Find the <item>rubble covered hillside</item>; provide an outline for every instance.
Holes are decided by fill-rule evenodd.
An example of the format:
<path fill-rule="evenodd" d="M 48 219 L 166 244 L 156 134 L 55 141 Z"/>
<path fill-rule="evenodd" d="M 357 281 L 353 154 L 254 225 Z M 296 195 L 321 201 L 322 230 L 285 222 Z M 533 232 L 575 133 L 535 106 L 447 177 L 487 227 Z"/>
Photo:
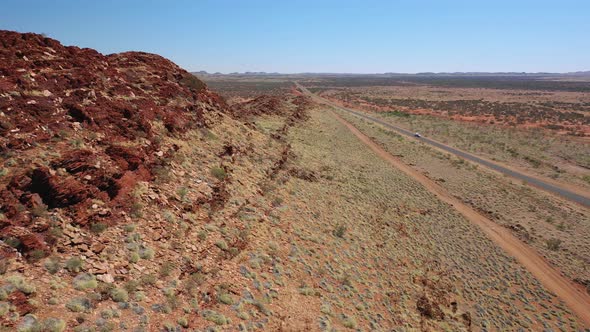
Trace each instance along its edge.
<path fill-rule="evenodd" d="M 60 216 L 79 226 L 91 226 L 97 223 L 111 224 L 121 220 L 121 212 L 131 208 L 130 195 L 138 181 L 152 181 L 158 170 L 166 167 L 167 159 L 176 147 L 163 145 L 162 136 L 180 135 L 190 129 L 205 128 L 213 122 L 204 113 L 222 112 L 225 108 L 222 100 L 197 79 L 169 61 L 156 55 L 133 52 L 104 56 L 94 50 L 63 46 L 54 40 L 33 34 L 21 34 L 5 31 L 0 34 L 2 46 L 0 116 L 0 149 L 5 159 L 3 180 L 8 180 L 0 198 L 4 215 L 3 236 L 10 236 L 21 243 L 15 247 L 29 258 L 42 256 L 55 241 L 51 223 L 45 212 L 59 207 Z"/>
<path fill-rule="evenodd" d="M 0 31 L 0 330 L 161 330 L 164 326 L 176 328 L 218 326 L 231 323 L 231 316 L 216 307 L 235 301 L 242 295 L 247 278 L 239 269 L 237 259 L 253 248 L 252 224 L 268 222 L 272 201 L 264 195 L 267 184 L 284 166 L 289 156 L 289 145 L 280 139 L 290 126 L 305 118 L 305 110 L 311 103 L 303 97 L 290 96 L 266 102 L 264 111 L 284 117 L 284 126 L 271 136 L 258 129 L 248 118 L 263 111 L 252 110 L 252 104 L 228 106 L 225 101 L 194 76 L 158 55 L 137 52 L 103 55 L 94 50 L 63 46 L 58 41 L 37 34 Z M 244 301 L 258 312 L 261 325 L 271 313 L 254 299 L 266 297 L 270 290 L 261 288 L 246 292 Z M 233 317 L 248 310 L 231 310 Z M 256 324 L 245 320 L 243 326 Z"/>

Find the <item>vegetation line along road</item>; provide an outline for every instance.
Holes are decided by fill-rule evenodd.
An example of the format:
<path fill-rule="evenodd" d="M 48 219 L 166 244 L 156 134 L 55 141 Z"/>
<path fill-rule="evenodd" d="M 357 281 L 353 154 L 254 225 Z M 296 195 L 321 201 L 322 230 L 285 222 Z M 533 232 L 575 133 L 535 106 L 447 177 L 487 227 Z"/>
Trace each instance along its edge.
<path fill-rule="evenodd" d="M 530 176 L 498 164 L 477 156 L 428 138 L 423 137 L 419 140 L 423 142 L 467 160 L 479 164 L 516 179 L 524 181 L 529 184 L 548 192 L 562 197 L 586 207 L 590 207 L 590 195 L 584 195 L 548 182 L 535 177 Z M 381 120 L 351 109 L 339 106 L 327 100 L 312 93 L 301 85 L 297 84 L 298 88 L 311 96 L 317 101 L 331 106 L 338 109 L 377 123 L 395 131 L 403 135 L 413 137 L 414 133 L 410 131 L 390 124 Z"/>
<path fill-rule="evenodd" d="M 493 222 L 453 196 L 443 188 L 416 170 L 407 165 L 389 153 L 351 124 L 332 111 L 335 117 L 342 123 L 358 138 L 382 158 L 393 166 L 399 169 L 416 180 L 442 201 L 450 205 L 467 219 L 482 229 L 488 237 L 509 254 L 515 258 L 549 290 L 557 295 L 586 325 L 590 327 L 590 296 L 580 287 L 564 276 L 534 250 L 512 235 L 509 231 Z"/>

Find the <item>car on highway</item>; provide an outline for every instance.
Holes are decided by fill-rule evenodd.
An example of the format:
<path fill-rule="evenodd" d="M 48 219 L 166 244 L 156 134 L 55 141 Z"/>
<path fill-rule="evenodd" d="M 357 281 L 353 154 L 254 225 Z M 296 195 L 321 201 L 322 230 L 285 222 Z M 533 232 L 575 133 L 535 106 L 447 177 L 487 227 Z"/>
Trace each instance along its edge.
<path fill-rule="evenodd" d="M 416 132 L 414 133 L 414 137 L 421 138 L 422 137 L 420 133 Z"/>

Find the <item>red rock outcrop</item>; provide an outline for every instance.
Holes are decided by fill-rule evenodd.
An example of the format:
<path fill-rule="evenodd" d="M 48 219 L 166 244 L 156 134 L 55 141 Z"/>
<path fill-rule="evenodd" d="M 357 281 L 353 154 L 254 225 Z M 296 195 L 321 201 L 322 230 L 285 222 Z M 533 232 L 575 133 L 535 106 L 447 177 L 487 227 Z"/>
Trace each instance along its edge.
<path fill-rule="evenodd" d="M 266 95 L 261 95 L 251 100 L 239 103 L 232 105 L 231 109 L 231 113 L 236 117 L 241 118 L 260 115 L 265 114 L 272 114 L 279 115 L 285 113 L 286 110 L 285 105 L 285 100 L 280 97 L 276 96 Z"/>
<path fill-rule="evenodd" d="M 190 129 L 208 126 L 206 112 L 230 112 L 225 101 L 194 76 L 161 56 L 140 52 L 129 52 L 105 56 L 92 49 L 64 46 L 57 41 L 37 34 L 0 31 L 0 160 L 2 169 L 7 175 L 0 177 L 0 211 L 4 216 L 0 221 L 0 238 L 6 238 L 9 232 L 21 242 L 19 249 L 24 252 L 45 247 L 44 231 L 31 227 L 35 218 L 42 217 L 44 210 L 63 209 L 77 223 L 83 225 L 99 218 L 88 209 L 92 199 L 102 201 L 108 208 L 123 209 L 129 208 L 129 195 L 138 181 L 153 180 L 152 167 L 163 164 L 166 150 L 160 146 L 162 131 L 155 130 L 155 123 L 160 122 L 167 135 L 177 135 Z M 102 218 L 112 217 L 103 213 Z"/>

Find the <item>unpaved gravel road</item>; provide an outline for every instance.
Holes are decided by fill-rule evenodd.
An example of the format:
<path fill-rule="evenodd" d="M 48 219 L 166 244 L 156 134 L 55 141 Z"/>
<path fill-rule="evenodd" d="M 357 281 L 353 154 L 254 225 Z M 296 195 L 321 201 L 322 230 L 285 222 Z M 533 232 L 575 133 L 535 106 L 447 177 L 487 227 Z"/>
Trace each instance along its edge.
<path fill-rule="evenodd" d="M 333 111 L 331 111 L 335 118 L 343 124 L 360 140 L 364 143 L 380 157 L 389 163 L 417 181 L 442 201 L 450 205 L 467 219 L 482 229 L 486 235 L 506 252 L 512 256 L 542 283 L 544 287 L 558 296 L 569 308 L 575 314 L 582 320 L 586 327 L 590 327 L 590 295 L 580 285 L 576 284 L 564 276 L 533 249 L 526 245 L 504 228 L 498 225 L 478 212 L 454 197 L 442 187 L 389 153 L 355 127 Z"/>

